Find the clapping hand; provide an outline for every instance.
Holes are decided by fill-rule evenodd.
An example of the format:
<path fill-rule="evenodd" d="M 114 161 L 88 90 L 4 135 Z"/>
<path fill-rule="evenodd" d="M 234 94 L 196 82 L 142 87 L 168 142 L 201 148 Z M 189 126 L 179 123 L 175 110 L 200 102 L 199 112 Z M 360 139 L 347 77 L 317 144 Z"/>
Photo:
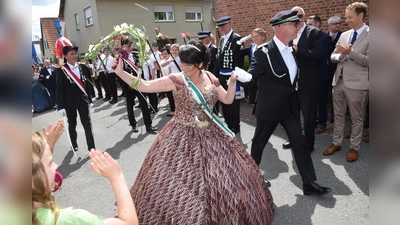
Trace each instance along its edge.
<path fill-rule="evenodd" d="M 115 160 L 106 152 L 102 153 L 101 151 L 95 149 L 91 149 L 89 155 L 92 161 L 91 164 L 92 169 L 98 174 L 107 178 L 111 181 L 117 179 L 119 179 L 122 175 L 123 177 L 122 171 L 119 165 L 116 160 Z"/>

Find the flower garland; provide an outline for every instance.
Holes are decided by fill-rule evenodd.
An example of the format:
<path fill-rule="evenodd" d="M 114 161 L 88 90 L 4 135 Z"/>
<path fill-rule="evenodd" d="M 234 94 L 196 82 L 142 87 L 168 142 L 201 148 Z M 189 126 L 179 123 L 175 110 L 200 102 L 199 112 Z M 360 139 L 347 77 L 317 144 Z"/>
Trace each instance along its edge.
<path fill-rule="evenodd" d="M 109 47 L 110 49 L 119 49 L 113 47 L 120 46 L 120 43 L 123 38 L 127 38 L 124 36 L 130 36 L 130 40 L 135 43 L 138 48 L 139 52 L 139 61 L 138 59 L 139 75 L 141 72 L 141 66 L 149 59 L 146 53 L 150 48 L 146 43 L 145 28 L 140 29 L 131 24 L 121 23 L 123 24 L 114 26 L 114 31 L 108 35 L 104 37 L 100 38 L 101 39 L 89 47 L 88 51 L 85 55 L 85 60 L 91 59 L 95 61 L 99 53 L 104 47 Z"/>

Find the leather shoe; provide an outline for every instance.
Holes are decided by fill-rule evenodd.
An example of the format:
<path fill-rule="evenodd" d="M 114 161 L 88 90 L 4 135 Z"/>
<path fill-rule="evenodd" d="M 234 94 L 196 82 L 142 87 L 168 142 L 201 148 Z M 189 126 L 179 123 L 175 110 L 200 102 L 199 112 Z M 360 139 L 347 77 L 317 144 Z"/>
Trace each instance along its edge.
<path fill-rule="evenodd" d="M 107 97 L 102 100 L 104 101 L 110 101 L 111 99 L 111 97 Z"/>
<path fill-rule="evenodd" d="M 313 182 L 309 184 L 303 184 L 303 194 L 306 195 L 323 195 L 328 193 L 331 192 L 331 188 L 327 187 L 322 187 L 316 183 L 314 182 Z"/>
<path fill-rule="evenodd" d="M 74 147 L 73 150 L 74 152 L 78 151 L 78 147 Z"/>
<path fill-rule="evenodd" d="M 292 147 L 290 142 L 288 139 L 286 142 L 282 144 L 283 149 L 288 149 Z"/>
<path fill-rule="evenodd" d="M 235 133 L 236 134 L 240 133 L 240 127 L 238 128 L 235 127 L 231 128 L 231 131 Z"/>
<path fill-rule="evenodd" d="M 154 132 L 158 129 L 156 127 L 148 126 L 146 126 L 146 132 L 151 133 L 156 133 Z"/>
<path fill-rule="evenodd" d="M 352 149 L 350 149 L 348 153 L 347 160 L 349 162 L 353 162 L 357 160 L 358 158 L 358 150 Z"/>
<path fill-rule="evenodd" d="M 268 187 L 269 189 L 271 186 L 271 185 L 270 181 L 263 177 L 264 181 L 264 182 Z"/>
<path fill-rule="evenodd" d="M 328 149 L 323 152 L 323 155 L 331 155 L 335 153 L 336 151 L 340 151 L 341 150 L 341 146 L 337 146 L 333 144 L 328 148 Z"/>
<path fill-rule="evenodd" d="M 116 99 L 114 99 L 108 102 L 111 104 L 114 104 L 118 102 Z"/>
<path fill-rule="evenodd" d="M 137 133 L 138 132 L 137 125 L 136 124 L 132 126 L 132 132 Z"/>
<path fill-rule="evenodd" d="M 120 93 L 122 94 L 118 95 L 118 97 L 125 97 L 125 93 Z"/>
<path fill-rule="evenodd" d="M 99 96 L 95 98 L 98 99 L 96 100 L 103 99 L 103 96 Z"/>
<path fill-rule="evenodd" d="M 326 126 L 324 125 L 318 125 L 318 127 L 315 131 L 315 134 L 320 134 L 325 132 L 326 128 Z"/>

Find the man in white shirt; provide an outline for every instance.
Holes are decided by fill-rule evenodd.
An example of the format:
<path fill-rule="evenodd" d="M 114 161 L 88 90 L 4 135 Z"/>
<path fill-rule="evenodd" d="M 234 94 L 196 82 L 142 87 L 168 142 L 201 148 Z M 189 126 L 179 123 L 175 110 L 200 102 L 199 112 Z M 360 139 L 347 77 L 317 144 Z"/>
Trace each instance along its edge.
<path fill-rule="evenodd" d="M 110 93 L 112 99 L 108 102 L 111 104 L 114 104 L 118 102 L 117 95 L 116 77 L 117 77 L 112 67 L 113 58 L 110 54 L 110 50 L 107 46 L 105 49 L 104 47 L 104 53 L 105 57 L 104 60 L 105 68 L 106 66 L 105 72 L 107 75 L 107 80 L 109 85 Z"/>
<path fill-rule="evenodd" d="M 111 94 L 109 84 L 107 78 L 107 72 L 106 64 L 107 64 L 109 60 L 104 53 L 102 54 L 101 54 L 97 61 L 96 66 L 98 74 L 98 78 L 100 82 L 102 87 L 104 88 L 105 94 L 105 98 L 103 98 L 103 101 L 107 101 L 111 100 Z M 109 51 L 108 47 L 107 47 L 103 49 L 103 52 L 106 48 Z"/>

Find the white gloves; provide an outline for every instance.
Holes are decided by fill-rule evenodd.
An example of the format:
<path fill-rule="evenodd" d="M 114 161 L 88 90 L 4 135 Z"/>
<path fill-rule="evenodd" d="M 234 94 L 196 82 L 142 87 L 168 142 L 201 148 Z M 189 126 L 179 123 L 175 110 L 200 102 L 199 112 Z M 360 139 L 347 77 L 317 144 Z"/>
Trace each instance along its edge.
<path fill-rule="evenodd" d="M 89 103 L 91 104 L 88 104 L 88 108 L 89 110 L 93 108 L 93 103 Z"/>
<path fill-rule="evenodd" d="M 50 77 L 50 75 L 48 75 L 47 74 L 46 79 L 49 79 Z"/>
<path fill-rule="evenodd" d="M 238 81 L 243 82 L 241 83 L 246 83 L 250 81 L 251 81 L 252 77 L 253 76 L 244 70 L 238 67 L 235 67 L 234 74 L 238 76 Z"/>
<path fill-rule="evenodd" d="M 59 112 L 57 113 L 59 113 L 61 117 L 64 117 L 66 114 L 66 110 L 65 109 L 61 109 L 57 111 Z"/>
<path fill-rule="evenodd" d="M 239 45 L 241 45 L 245 42 L 251 38 L 252 38 L 252 34 L 250 34 L 242 38 L 238 41 L 236 43 Z"/>

